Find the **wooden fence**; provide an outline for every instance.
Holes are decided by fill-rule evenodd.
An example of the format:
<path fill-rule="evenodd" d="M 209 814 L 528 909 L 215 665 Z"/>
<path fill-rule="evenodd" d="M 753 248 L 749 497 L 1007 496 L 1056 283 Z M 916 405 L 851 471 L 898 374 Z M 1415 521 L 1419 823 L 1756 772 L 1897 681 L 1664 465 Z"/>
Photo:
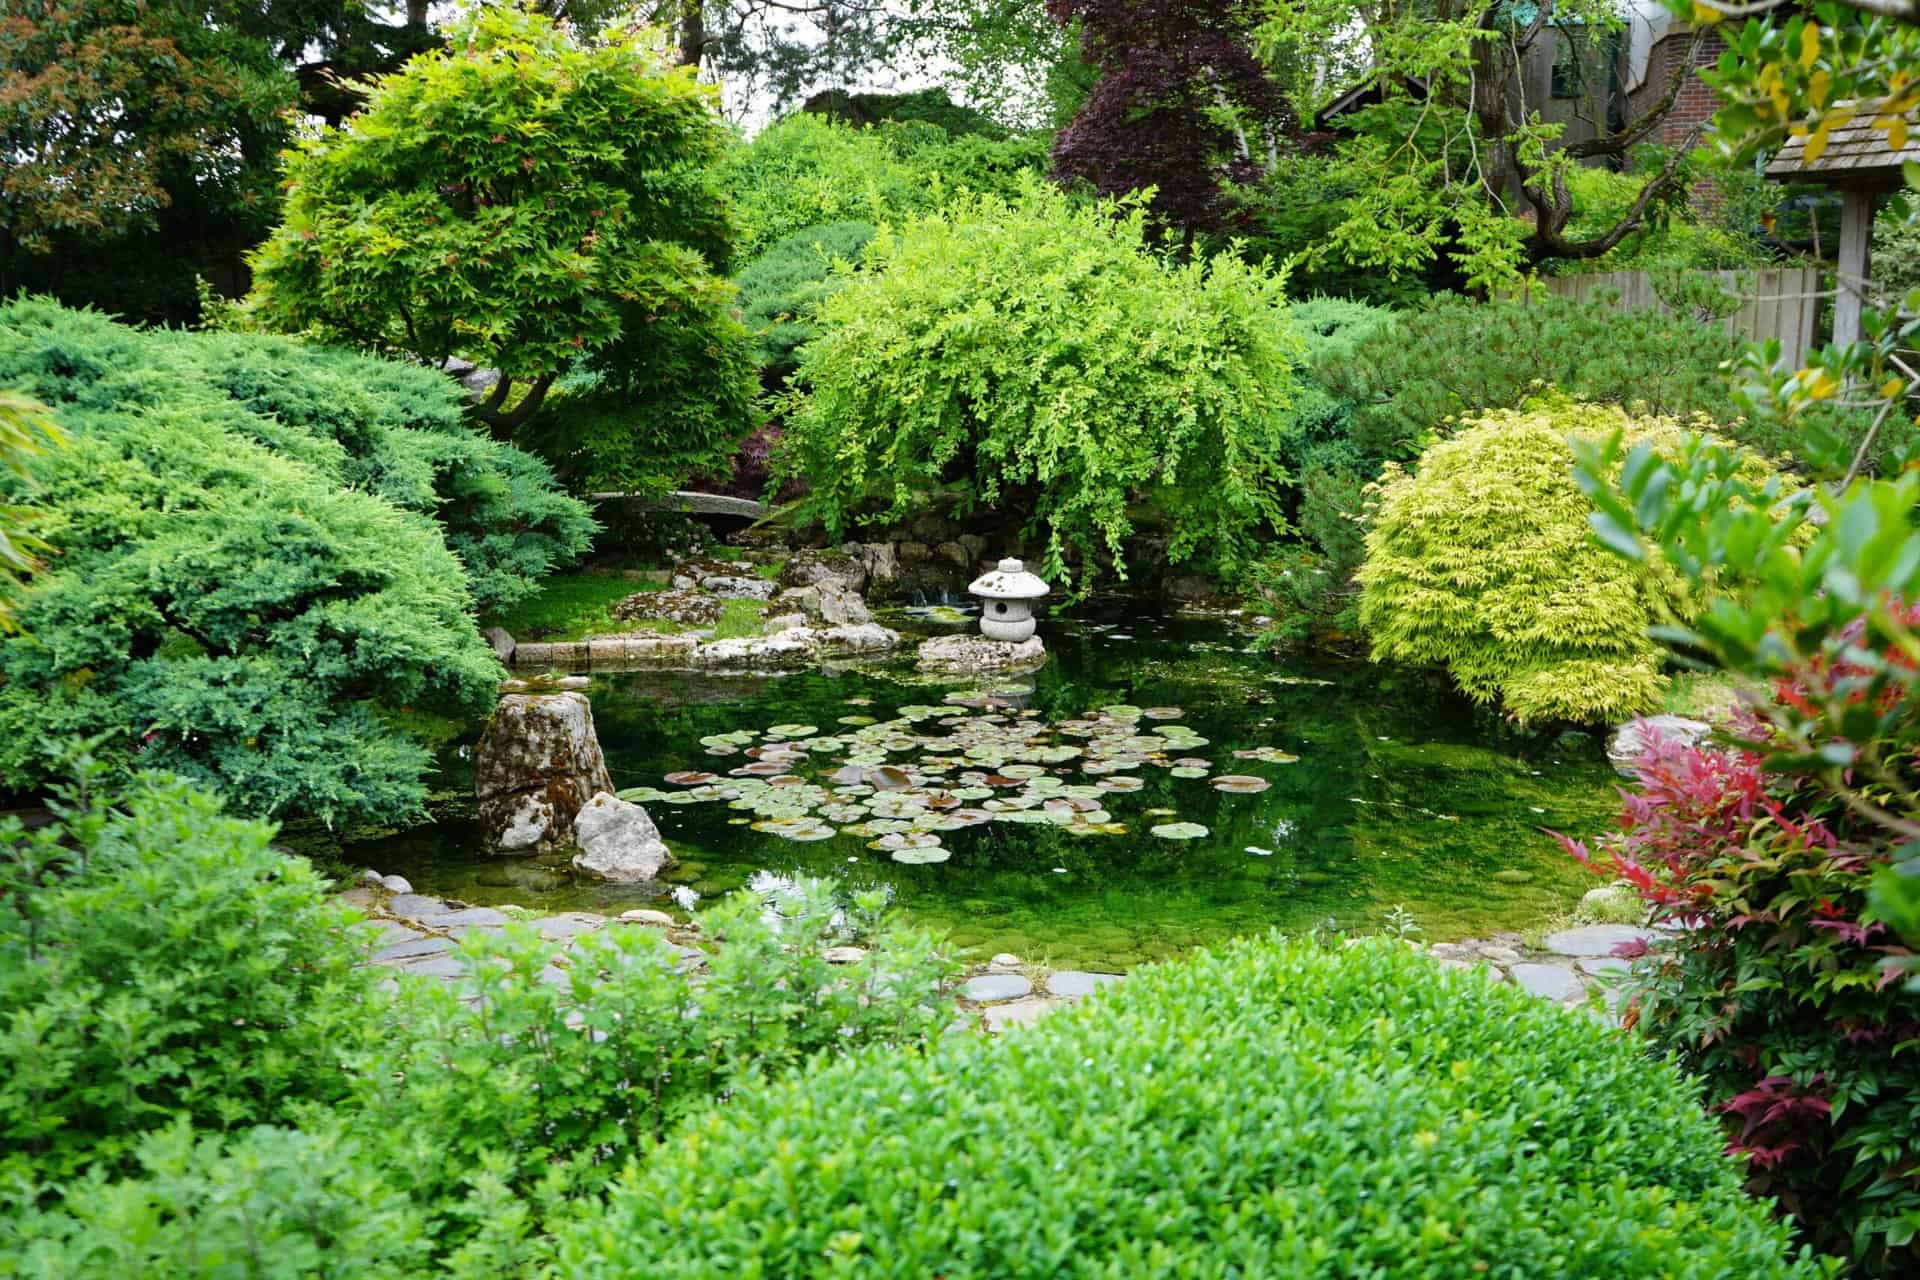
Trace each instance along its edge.
<path fill-rule="evenodd" d="M 1797 368 L 1804 365 L 1807 354 L 1819 344 L 1818 321 L 1822 272 L 1816 266 L 1702 272 L 1715 278 L 1722 290 L 1744 301 L 1740 309 L 1721 323 L 1727 331 L 1754 341 L 1779 339 L 1784 356 Z M 1607 289 L 1619 295 L 1615 307 L 1669 309 L 1655 293 L 1650 275 L 1645 271 L 1600 273 L 1542 278 L 1549 294 L 1583 300 Z"/>

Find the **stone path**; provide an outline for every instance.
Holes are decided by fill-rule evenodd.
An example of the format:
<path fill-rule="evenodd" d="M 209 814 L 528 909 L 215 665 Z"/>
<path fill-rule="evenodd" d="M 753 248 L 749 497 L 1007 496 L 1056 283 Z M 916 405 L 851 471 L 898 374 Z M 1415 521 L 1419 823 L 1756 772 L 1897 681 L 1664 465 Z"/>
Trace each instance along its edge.
<path fill-rule="evenodd" d="M 1611 954 L 1620 943 L 1659 943 L 1659 932 L 1618 923 L 1574 927 L 1547 935 L 1539 947 L 1528 947 L 1520 934 L 1500 934 L 1487 939 L 1432 944 L 1421 947 L 1445 968 L 1480 971 L 1494 981 L 1510 982 L 1540 999 L 1567 1006 L 1613 1005 L 1608 978 L 1625 970 L 1628 962 Z M 463 973 L 453 952 L 461 938 L 474 931 L 496 931 L 515 917 L 507 912 L 416 894 L 403 878 L 367 872 L 363 883 L 339 896 L 369 915 L 361 927 L 374 935 L 368 963 L 390 969 L 395 974 L 453 982 Z M 1124 975 L 1077 970 L 1046 970 L 1005 952 L 971 971 L 955 992 L 962 1007 L 993 1033 L 1033 1023 L 1049 1012 L 1097 994 L 1103 988 L 1124 980 Z M 656 928 L 690 968 L 704 963 L 696 929 L 663 912 L 642 909 L 610 917 L 580 911 L 528 917 L 533 928 L 564 947 L 597 930 L 612 927 Z M 541 976 L 557 984 L 567 981 L 567 956 L 564 949 Z M 824 954 L 831 963 L 851 963 L 865 954 L 859 947 L 834 947 Z"/>

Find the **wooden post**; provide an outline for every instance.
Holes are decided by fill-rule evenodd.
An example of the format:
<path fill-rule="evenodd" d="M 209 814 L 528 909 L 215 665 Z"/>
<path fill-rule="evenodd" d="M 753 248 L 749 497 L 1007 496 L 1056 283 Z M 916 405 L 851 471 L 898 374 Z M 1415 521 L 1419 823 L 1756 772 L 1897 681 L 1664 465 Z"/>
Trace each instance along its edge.
<path fill-rule="evenodd" d="M 1835 303 L 1833 340 L 1837 345 L 1858 342 L 1862 335 L 1862 301 L 1867 281 L 1868 253 L 1873 217 L 1873 194 L 1867 190 L 1849 187 L 1842 191 L 1841 229 L 1837 263 L 1838 291 Z"/>

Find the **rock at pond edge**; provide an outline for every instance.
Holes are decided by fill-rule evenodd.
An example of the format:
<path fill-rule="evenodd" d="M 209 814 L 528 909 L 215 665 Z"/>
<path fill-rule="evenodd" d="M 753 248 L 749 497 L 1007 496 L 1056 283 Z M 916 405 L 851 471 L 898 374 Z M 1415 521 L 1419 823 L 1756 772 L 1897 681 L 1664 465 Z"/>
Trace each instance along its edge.
<path fill-rule="evenodd" d="M 645 808 L 601 791 L 579 810 L 573 825 L 574 840 L 579 848 L 572 861 L 576 870 L 605 881 L 626 883 L 656 879 L 660 871 L 675 861 Z"/>

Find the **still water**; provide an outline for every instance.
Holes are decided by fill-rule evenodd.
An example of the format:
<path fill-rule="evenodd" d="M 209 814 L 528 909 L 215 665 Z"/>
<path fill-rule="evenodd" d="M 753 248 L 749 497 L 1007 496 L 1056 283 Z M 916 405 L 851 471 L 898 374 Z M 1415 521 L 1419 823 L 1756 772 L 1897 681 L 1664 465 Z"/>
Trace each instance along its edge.
<path fill-rule="evenodd" d="M 1590 883 L 1543 830 L 1596 831 L 1615 808 L 1614 780 L 1596 737 L 1516 734 L 1458 697 L 1441 678 L 1358 663 L 1274 658 L 1255 649 L 1248 633 L 1214 621 L 1098 614 L 1044 624 L 1052 661 L 1032 677 L 928 678 L 901 660 L 785 675 L 602 673 L 588 692 L 615 785 L 659 788 L 643 800 L 680 862 L 668 879 L 708 897 L 742 887 L 757 871 L 831 876 L 852 887 L 886 885 L 908 918 L 946 933 L 956 946 L 1063 966 L 1121 968 L 1233 935 L 1275 928 L 1374 928 L 1402 908 L 1430 941 L 1527 926 L 1572 904 Z M 348 861 L 406 875 L 418 889 L 475 903 L 608 912 L 664 903 L 657 891 L 575 879 L 564 860 L 485 858 L 470 803 L 441 805 L 433 824 L 347 848 Z M 888 764 L 877 792 L 831 780 L 851 756 L 857 768 Z M 476 730 L 446 756 L 443 789 L 459 795 Z M 698 787 L 663 781 L 685 770 L 716 774 L 703 803 L 663 799 Z M 745 776 L 759 811 L 732 804 L 717 790 Z M 941 629 L 924 618 L 890 617 L 893 626 Z"/>

